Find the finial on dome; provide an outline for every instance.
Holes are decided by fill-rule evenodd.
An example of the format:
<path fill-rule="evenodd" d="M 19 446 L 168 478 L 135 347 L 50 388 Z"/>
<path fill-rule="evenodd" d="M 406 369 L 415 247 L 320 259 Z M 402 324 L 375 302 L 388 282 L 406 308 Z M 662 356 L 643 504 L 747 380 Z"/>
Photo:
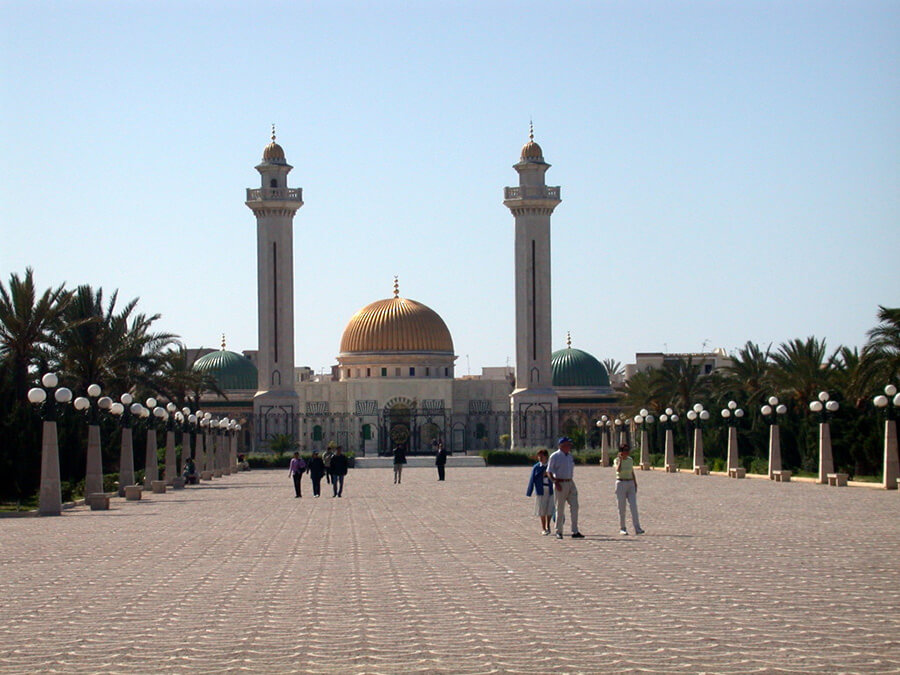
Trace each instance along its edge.
<path fill-rule="evenodd" d="M 569 331 L 567 331 L 567 338 L 566 340 L 567 348 L 571 349 L 571 336 Z"/>
<path fill-rule="evenodd" d="M 533 129 L 533 120 L 530 120 L 529 129 L 529 140 L 533 142 L 534 138 Z"/>
<path fill-rule="evenodd" d="M 399 285 L 398 276 L 394 274 L 394 287 L 393 291 L 394 295 L 394 298 L 399 298 Z"/>
<path fill-rule="evenodd" d="M 271 141 L 274 143 L 276 140 L 276 128 L 274 123 L 273 122 L 271 126 L 272 128 L 271 137 Z"/>
<path fill-rule="evenodd" d="M 224 351 L 226 350 L 226 344 L 225 333 L 222 334 L 221 345 L 221 350 Z"/>

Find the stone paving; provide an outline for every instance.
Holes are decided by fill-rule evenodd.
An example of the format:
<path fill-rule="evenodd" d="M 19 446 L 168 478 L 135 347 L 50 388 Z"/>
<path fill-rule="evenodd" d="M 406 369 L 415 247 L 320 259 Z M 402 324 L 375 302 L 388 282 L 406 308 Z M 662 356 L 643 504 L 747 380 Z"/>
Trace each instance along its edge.
<path fill-rule="evenodd" d="M 294 499 L 287 471 L 253 471 L 133 503 L 114 498 L 110 512 L 94 512 L 78 506 L 58 518 L 0 519 L 0 672 L 127 673 L 133 672 L 378 673 L 837 673 L 900 672 L 900 494 L 878 490 L 648 472 L 639 474 L 639 502 L 646 536 L 618 536 L 611 469 L 578 467 L 583 540 L 542 537 L 525 492 L 528 467 L 448 469 L 448 481 L 439 484 L 433 469 L 407 469 L 402 486 L 393 486 L 391 469 L 353 470 L 348 477 L 343 499 L 313 499 L 306 480 L 303 499 Z"/>

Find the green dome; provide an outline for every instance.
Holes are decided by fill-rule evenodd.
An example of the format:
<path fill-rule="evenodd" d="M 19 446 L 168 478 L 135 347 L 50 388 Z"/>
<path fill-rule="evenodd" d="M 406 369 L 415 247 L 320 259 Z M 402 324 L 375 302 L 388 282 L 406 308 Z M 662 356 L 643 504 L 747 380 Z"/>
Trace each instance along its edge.
<path fill-rule="evenodd" d="M 222 349 L 205 355 L 195 361 L 192 368 L 194 371 L 211 373 L 215 378 L 220 388 L 224 390 L 256 390 L 258 385 L 258 372 L 256 366 L 247 358 L 240 354 Z"/>
<path fill-rule="evenodd" d="M 588 353 L 578 349 L 569 347 L 553 353 L 551 357 L 552 377 L 552 384 L 556 387 L 610 387 L 610 381 L 606 368 L 593 356 Z"/>

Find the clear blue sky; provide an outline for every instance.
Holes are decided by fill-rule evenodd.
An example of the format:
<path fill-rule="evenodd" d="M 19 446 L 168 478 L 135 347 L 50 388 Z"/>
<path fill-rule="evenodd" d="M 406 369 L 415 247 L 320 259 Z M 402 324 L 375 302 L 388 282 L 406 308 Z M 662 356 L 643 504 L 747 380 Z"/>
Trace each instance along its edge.
<path fill-rule="evenodd" d="M 631 362 L 636 351 L 687 351 L 817 335 L 832 345 L 863 345 L 879 305 L 900 306 L 900 2 L 316 2 L 148 2 L 0 2 L 0 229 L 0 276 L 34 266 L 39 285 L 89 283 L 140 301 L 142 311 L 163 314 L 158 328 L 178 333 L 189 346 L 217 346 L 223 331 L 232 350 L 256 348 L 255 219 L 243 202 L 273 121 L 306 203 L 295 219 L 296 364 L 322 368 L 334 364 L 343 328 L 356 309 L 391 294 L 393 274 L 400 277 L 401 294 L 427 304 L 444 318 L 454 338 L 459 373 L 514 361 L 513 218 L 502 205 L 502 187 L 516 184 L 515 164 L 531 118 L 549 164 L 548 183 L 562 186 L 563 201 L 553 216 L 553 344 L 562 349 L 568 329 L 575 345 L 599 357 Z"/>

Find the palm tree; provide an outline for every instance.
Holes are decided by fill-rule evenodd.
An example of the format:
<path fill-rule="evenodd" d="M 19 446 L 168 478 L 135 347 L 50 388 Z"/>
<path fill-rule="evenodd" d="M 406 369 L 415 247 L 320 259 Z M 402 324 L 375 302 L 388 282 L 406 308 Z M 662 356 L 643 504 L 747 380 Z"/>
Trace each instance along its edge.
<path fill-rule="evenodd" d="M 52 341 L 55 357 L 59 371 L 69 384 L 78 391 L 84 391 L 90 383 L 98 383 L 110 391 L 128 391 L 135 387 L 154 389 L 163 363 L 163 350 L 174 342 L 175 336 L 168 333 L 152 333 L 150 328 L 160 315 L 134 314 L 138 299 L 131 300 L 120 311 L 116 310 L 118 291 L 114 292 L 105 306 L 102 287 L 94 291 L 90 285 L 81 285 L 63 314 L 64 324 Z"/>
<path fill-rule="evenodd" d="M 174 348 L 167 351 L 163 354 L 156 391 L 181 406 L 191 403 L 196 407 L 204 393 L 214 393 L 227 399 L 227 397 L 212 374 L 208 372 L 198 372 L 193 369 L 195 359 L 183 344 L 177 344 Z"/>
<path fill-rule="evenodd" d="M 641 409 L 646 408 L 658 411 L 665 407 L 664 401 L 660 398 L 657 384 L 658 372 L 655 368 L 644 371 L 640 371 L 631 376 L 620 389 L 624 395 L 622 401 L 628 415 L 633 415 Z"/>
<path fill-rule="evenodd" d="M 624 368 L 621 362 L 611 358 L 607 358 L 600 361 L 606 370 L 611 380 L 615 377 L 624 374 Z"/>
<path fill-rule="evenodd" d="M 764 350 L 749 340 L 732 358 L 731 365 L 723 367 L 723 372 L 716 384 L 719 393 L 722 398 L 737 399 L 749 409 L 754 410 L 772 393 L 771 360 L 770 362 L 771 345 Z"/>
<path fill-rule="evenodd" d="M 805 340 L 797 339 L 780 345 L 778 351 L 770 355 L 773 367 L 771 373 L 772 381 L 780 393 L 791 401 L 798 410 L 805 410 L 808 402 L 812 400 L 818 392 L 828 387 L 837 352 L 828 355 L 825 341 L 811 336 Z"/>
<path fill-rule="evenodd" d="M 656 376 L 653 385 L 658 398 L 663 402 L 663 407 L 670 405 L 678 411 L 683 413 L 701 398 L 705 397 L 709 392 L 709 381 L 703 371 L 703 363 L 694 364 L 692 354 L 686 359 L 681 357 L 676 361 L 667 361 L 662 368 L 655 371 Z"/>
<path fill-rule="evenodd" d="M 37 363 L 38 350 L 48 345 L 51 332 L 59 327 L 62 314 L 71 300 L 71 293 L 64 290 L 64 285 L 48 289 L 37 299 L 32 268 L 28 267 L 23 280 L 16 273 L 11 274 L 8 289 L 0 283 L 0 357 L 10 370 L 15 400 L 24 401 L 28 387 L 29 369 Z"/>
<path fill-rule="evenodd" d="M 869 341 L 864 348 L 863 355 L 872 358 L 875 372 L 880 379 L 885 382 L 896 382 L 900 375 L 900 308 L 887 308 L 883 306 L 879 306 L 878 320 L 882 323 L 868 332 Z"/>

